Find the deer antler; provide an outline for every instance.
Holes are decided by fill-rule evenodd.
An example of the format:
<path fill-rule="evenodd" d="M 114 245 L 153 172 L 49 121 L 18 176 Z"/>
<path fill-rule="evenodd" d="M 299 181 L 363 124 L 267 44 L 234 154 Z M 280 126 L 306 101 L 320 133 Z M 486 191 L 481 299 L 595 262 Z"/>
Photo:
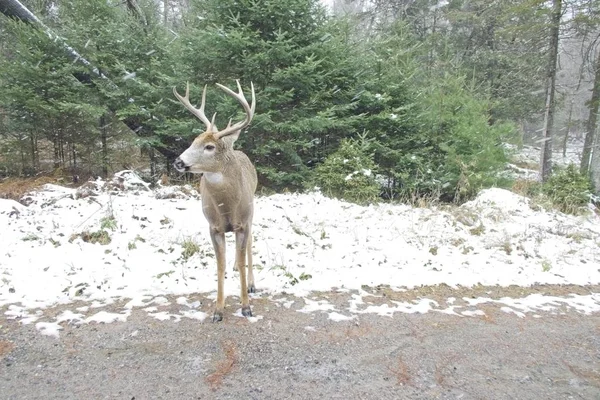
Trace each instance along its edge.
<path fill-rule="evenodd" d="M 173 87 L 173 93 L 177 98 L 186 108 L 206 125 L 207 131 L 218 130 L 214 124 L 214 115 L 212 123 L 207 117 L 204 112 L 206 93 L 207 86 L 205 84 L 202 96 L 202 100 L 200 108 L 196 108 L 191 105 L 189 98 L 189 82 L 187 82 L 185 96 L 182 96 L 177 92 L 176 87 Z"/>
<path fill-rule="evenodd" d="M 236 80 L 238 88 L 238 93 L 233 92 L 232 90 L 218 83 L 216 85 L 221 89 L 236 99 L 243 106 L 246 115 L 244 120 L 233 125 L 231 125 L 231 120 L 226 128 L 214 134 L 214 136 L 218 139 L 241 130 L 248 126 L 253 118 L 255 107 L 255 93 L 253 84 L 251 81 L 252 103 L 251 107 L 248 103 L 243 93 L 239 80 Z"/>

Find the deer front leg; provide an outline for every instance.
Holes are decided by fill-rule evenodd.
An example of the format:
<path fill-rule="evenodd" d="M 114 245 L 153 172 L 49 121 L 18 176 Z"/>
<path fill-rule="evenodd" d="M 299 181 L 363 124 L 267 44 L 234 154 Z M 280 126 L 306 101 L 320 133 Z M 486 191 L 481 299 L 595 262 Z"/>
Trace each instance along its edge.
<path fill-rule="evenodd" d="M 235 231 L 236 239 L 236 265 L 238 268 L 240 277 L 241 289 L 242 315 L 246 317 L 252 316 L 251 308 L 249 304 L 248 291 L 246 277 L 245 259 L 248 242 L 248 236 L 247 231 L 243 228 Z"/>
<path fill-rule="evenodd" d="M 252 249 L 252 234 L 250 229 L 248 229 L 248 233 L 247 248 L 246 250 L 247 254 L 247 263 L 248 267 L 247 271 L 248 293 L 255 293 L 256 291 L 254 277 L 253 272 Z"/>
<path fill-rule="evenodd" d="M 222 321 L 224 309 L 224 283 L 226 259 L 226 249 L 225 234 L 217 231 L 211 228 L 210 233 L 211 238 L 216 255 L 218 279 L 217 302 L 213 317 L 213 322 L 217 322 Z"/>

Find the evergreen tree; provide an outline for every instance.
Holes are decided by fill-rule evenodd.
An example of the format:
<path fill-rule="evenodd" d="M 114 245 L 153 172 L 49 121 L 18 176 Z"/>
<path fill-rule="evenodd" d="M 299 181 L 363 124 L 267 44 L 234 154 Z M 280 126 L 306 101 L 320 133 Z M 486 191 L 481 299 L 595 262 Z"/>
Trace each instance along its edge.
<path fill-rule="evenodd" d="M 186 27 L 177 43 L 181 57 L 179 75 L 188 75 L 197 86 L 218 82 L 230 85 L 236 78 L 247 85 L 252 80 L 257 90 L 257 106 L 256 117 L 247 134 L 241 136 L 239 141 L 257 165 L 261 183 L 276 188 L 303 188 L 310 167 L 315 165 L 336 147 L 340 139 L 353 133 L 347 122 L 336 116 L 336 109 L 350 102 L 358 77 L 354 76 L 356 64 L 355 52 L 344 34 L 345 24 L 330 24 L 317 0 L 260 1 L 207 0 L 192 2 L 192 10 L 186 16 Z M 218 121 L 221 126 L 238 108 L 228 100 L 226 104 L 209 97 L 208 106 L 216 107 Z"/>

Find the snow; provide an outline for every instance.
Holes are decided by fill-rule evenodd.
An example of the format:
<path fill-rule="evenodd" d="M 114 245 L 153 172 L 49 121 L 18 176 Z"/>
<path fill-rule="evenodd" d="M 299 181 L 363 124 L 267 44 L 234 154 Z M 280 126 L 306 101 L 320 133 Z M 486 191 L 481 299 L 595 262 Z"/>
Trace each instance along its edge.
<path fill-rule="evenodd" d="M 397 312 L 427 312 L 433 310 L 465 315 L 460 306 L 444 310 L 431 300 L 377 305 L 363 303 L 364 286 L 386 285 L 404 290 L 427 285 L 447 284 L 452 287 L 558 284 L 592 285 L 600 283 L 600 217 L 594 214 L 573 216 L 532 206 L 528 199 L 503 189 L 486 189 L 474 200 L 459 207 L 415 208 L 407 205 L 383 203 L 378 205 L 361 206 L 325 197 L 318 192 L 303 194 L 279 194 L 256 198 L 253 232 L 256 285 L 262 295 L 285 294 L 304 298 L 304 306 L 298 306 L 300 312 L 327 312 L 330 319 L 340 321 L 347 311 L 356 314 L 370 312 L 390 316 Z M 153 190 L 131 171 L 122 171 L 111 182 L 97 181 L 87 184 L 87 192 L 49 184 L 22 199 L 26 206 L 12 200 L 0 199 L 0 227 L 4 235 L 0 245 L 0 307 L 7 306 L 5 315 L 25 323 L 37 322 L 47 307 L 84 301 L 88 304 L 75 309 L 80 312 L 62 315 L 55 323 L 106 323 L 126 320 L 134 308 L 146 308 L 157 319 L 179 320 L 184 317 L 203 321 L 207 316 L 198 310 L 201 301 L 187 300 L 194 293 L 209 293 L 213 299 L 216 288 L 216 266 L 207 223 L 202 214 L 198 193 L 191 187 L 160 187 Z M 586 297 L 550 298 L 529 297 L 524 300 L 469 299 L 464 301 L 494 302 L 521 313 L 566 306 L 583 313 L 597 311 L 600 306 L 598 294 Z M 339 310 L 326 300 L 316 298 L 311 294 L 334 289 L 357 292 L 347 310 Z M 228 234 L 226 296 L 239 296 L 239 274 L 233 271 L 234 239 Z M 91 311 L 110 305 L 123 298 L 127 304 L 119 314 L 100 311 L 90 316 Z M 169 295 L 185 310 L 175 314 L 160 309 L 170 304 Z M 90 238 L 101 230 L 111 239 L 109 243 L 92 243 Z M 184 254 L 186 244 L 195 243 L 199 250 L 193 254 Z M 58 330 L 42 323 L 39 330 L 54 335 Z M 282 299 L 277 303 L 289 309 L 295 300 Z"/>
<path fill-rule="evenodd" d="M 336 322 L 342 321 L 346 321 L 351 320 L 355 318 L 355 316 L 348 316 L 341 314 L 337 312 L 332 312 L 328 314 L 328 319 L 332 320 Z"/>
<path fill-rule="evenodd" d="M 513 145 L 505 144 L 505 148 L 514 153 L 514 163 L 509 163 L 507 167 L 512 176 L 523 179 L 536 181 L 540 179 L 539 174 L 539 168 L 541 156 L 541 147 L 537 146 L 523 145 L 520 149 Z M 565 167 L 571 164 L 579 166 L 584 145 L 582 139 L 570 138 L 564 156 L 559 144 L 555 144 L 553 148 L 552 159 L 553 165 Z M 515 164 L 525 165 L 521 167 Z"/>
<path fill-rule="evenodd" d="M 123 313 L 112 313 L 105 311 L 101 311 L 85 319 L 86 323 L 94 322 L 99 323 L 110 323 L 118 321 L 125 322 L 129 316 L 131 312 L 127 311 Z"/>
<path fill-rule="evenodd" d="M 58 338 L 59 336 L 59 332 L 62 328 L 58 323 L 38 322 L 40 323 L 36 323 L 36 329 L 39 330 L 42 335 L 55 337 Z"/>

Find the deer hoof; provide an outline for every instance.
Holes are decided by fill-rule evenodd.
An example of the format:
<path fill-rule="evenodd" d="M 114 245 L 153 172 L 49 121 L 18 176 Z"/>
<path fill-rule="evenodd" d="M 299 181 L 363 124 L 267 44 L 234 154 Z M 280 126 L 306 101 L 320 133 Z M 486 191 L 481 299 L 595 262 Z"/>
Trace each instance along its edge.
<path fill-rule="evenodd" d="M 252 317 L 252 312 L 250 306 L 245 306 L 247 307 L 242 307 L 242 315 L 245 317 Z"/>
<path fill-rule="evenodd" d="M 213 315 L 213 323 L 222 321 L 223 319 L 223 312 L 221 311 L 215 311 Z"/>
<path fill-rule="evenodd" d="M 250 284 L 249 286 L 248 284 L 247 292 L 250 293 L 256 293 L 256 289 L 254 284 Z"/>

